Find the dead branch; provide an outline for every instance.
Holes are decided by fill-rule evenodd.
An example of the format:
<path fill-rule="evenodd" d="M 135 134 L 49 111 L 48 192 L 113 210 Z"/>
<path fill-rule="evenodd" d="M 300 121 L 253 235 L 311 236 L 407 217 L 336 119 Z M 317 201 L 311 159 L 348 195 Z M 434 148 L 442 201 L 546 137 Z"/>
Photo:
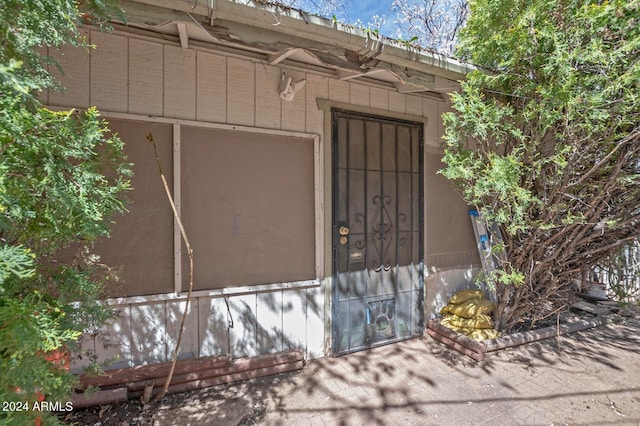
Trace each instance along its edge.
<path fill-rule="evenodd" d="M 194 278 L 194 273 L 193 250 L 191 246 L 179 215 L 168 184 L 165 175 L 163 174 L 160 160 L 152 133 L 147 136 L 148 141 L 152 144 L 158 169 L 164 188 L 175 218 L 180 230 L 182 238 L 186 246 L 189 258 L 190 274 L 189 286 L 184 310 L 175 347 L 173 353 L 172 362 L 170 370 L 161 392 L 154 398 L 153 403 L 160 401 L 167 393 L 173 376 L 177 360 L 179 350 L 184 330 L 190 302 L 191 301 Z"/>

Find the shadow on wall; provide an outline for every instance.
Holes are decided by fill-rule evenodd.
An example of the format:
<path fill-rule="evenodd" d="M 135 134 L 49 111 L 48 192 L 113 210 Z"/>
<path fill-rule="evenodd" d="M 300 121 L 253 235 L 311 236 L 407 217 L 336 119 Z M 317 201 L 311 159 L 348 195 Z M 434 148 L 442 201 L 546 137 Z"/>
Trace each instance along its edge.
<path fill-rule="evenodd" d="M 233 359 L 302 348 L 307 359 L 319 358 L 323 353 L 324 319 L 323 311 L 324 301 L 320 286 L 307 288 L 256 293 L 225 297 L 195 297 L 190 304 L 178 359 L 230 354 Z M 82 347 L 85 354 L 81 359 L 75 359 L 72 368 L 74 372 L 79 372 L 89 364 L 89 353 L 94 353 L 100 362 L 111 361 L 102 368 L 111 369 L 171 360 L 180 327 L 185 300 L 150 302 L 146 304 L 130 304 L 119 307 L 119 317 L 101 330 L 99 335 L 87 335 Z"/>
<path fill-rule="evenodd" d="M 426 316 L 427 319 L 432 319 L 436 317 L 443 306 L 446 305 L 450 297 L 457 292 L 461 290 L 478 288 L 475 283 L 475 279 L 480 271 L 480 268 L 471 265 L 465 269 L 454 269 L 443 271 L 429 270 L 425 268 Z"/>

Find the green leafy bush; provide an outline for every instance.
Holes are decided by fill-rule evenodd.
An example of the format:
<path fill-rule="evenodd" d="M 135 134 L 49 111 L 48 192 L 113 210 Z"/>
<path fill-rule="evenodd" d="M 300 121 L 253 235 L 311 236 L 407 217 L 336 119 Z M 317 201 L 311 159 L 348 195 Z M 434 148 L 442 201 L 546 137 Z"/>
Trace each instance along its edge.
<path fill-rule="evenodd" d="M 446 148 L 442 173 L 454 182 L 465 200 L 499 223 L 504 235 L 507 254 L 500 280 L 495 281 L 499 308 L 496 313 L 497 328 L 509 330 L 523 323 L 531 325 L 558 312 L 569 302 L 572 283 L 599 261 L 640 234 L 640 0 L 589 1 L 581 0 L 479 0 L 470 3 L 471 11 L 467 25 L 460 35 L 459 55 L 483 69 L 469 75 L 460 92 L 452 96 L 453 112 L 444 115 Z"/>
<path fill-rule="evenodd" d="M 122 142 L 116 137 L 106 137 L 107 127 L 94 108 L 83 111 L 52 111 L 42 106 L 36 97 L 39 91 L 56 87 L 48 71 L 49 61 L 38 54 L 39 46 L 57 47 L 63 44 L 85 45 L 76 27 L 81 16 L 77 2 L 69 0 L 16 1 L 7 0 L 0 9 L 0 30 L 3 40 L 0 46 L 0 123 L 0 402 L 20 401 L 32 404 L 42 395 L 51 401 L 67 401 L 75 378 L 62 368 L 46 360 L 46 354 L 56 350 L 71 351 L 82 332 L 98 327 L 114 313 L 97 301 L 103 296 L 99 261 L 90 252 L 92 242 L 101 236 L 107 236 L 113 215 L 124 210 L 123 194 L 129 187 L 129 167 L 124 161 Z M 4 424 L 32 424 L 37 415 L 46 423 L 55 422 L 55 417 L 31 410 L 0 412 L 0 422 Z M 95 17 L 103 16 L 107 11 L 103 2 L 87 2 Z"/>

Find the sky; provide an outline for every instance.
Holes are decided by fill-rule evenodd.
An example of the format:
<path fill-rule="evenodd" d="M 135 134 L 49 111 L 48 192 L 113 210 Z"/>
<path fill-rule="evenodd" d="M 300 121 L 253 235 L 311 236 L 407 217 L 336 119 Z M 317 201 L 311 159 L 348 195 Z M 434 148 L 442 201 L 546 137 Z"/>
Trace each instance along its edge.
<path fill-rule="evenodd" d="M 346 22 L 354 22 L 359 18 L 365 26 L 373 21 L 373 17 L 377 15 L 380 17 L 386 16 L 386 21 L 384 26 L 379 29 L 381 33 L 388 36 L 394 36 L 394 18 L 391 12 L 391 7 L 394 0 L 348 0 L 344 13 Z"/>

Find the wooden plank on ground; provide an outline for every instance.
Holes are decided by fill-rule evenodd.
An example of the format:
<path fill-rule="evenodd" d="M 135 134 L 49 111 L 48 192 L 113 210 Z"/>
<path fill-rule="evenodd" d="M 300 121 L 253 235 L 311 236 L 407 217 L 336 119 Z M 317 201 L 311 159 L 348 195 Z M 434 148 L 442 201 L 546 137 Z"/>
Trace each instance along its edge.
<path fill-rule="evenodd" d="M 607 314 L 612 313 L 612 309 L 608 307 L 604 306 L 600 306 L 586 302 L 581 301 L 571 305 L 571 309 L 574 310 L 583 311 L 595 315 L 603 315 Z"/>
<path fill-rule="evenodd" d="M 81 387 L 85 388 L 89 386 L 104 387 L 119 385 L 124 385 L 128 383 L 166 377 L 170 369 L 172 362 L 165 362 L 107 371 L 104 376 L 80 376 Z M 217 368 L 233 364 L 228 356 L 215 356 L 206 358 L 181 360 L 176 363 L 174 374 L 182 374 L 188 372 L 198 371 Z"/>
<path fill-rule="evenodd" d="M 122 387 L 120 388 L 105 390 L 100 390 L 95 392 L 74 394 L 72 397 L 73 409 L 85 408 L 93 406 L 117 403 L 126 401 L 128 398 L 128 393 L 127 388 Z"/>
<path fill-rule="evenodd" d="M 183 374 L 174 374 L 170 385 L 174 386 L 183 383 L 206 380 L 218 377 L 224 377 L 256 370 L 260 370 L 287 364 L 296 363 L 303 360 L 303 356 L 302 351 L 298 350 L 283 352 L 236 360 L 231 365 L 215 368 L 197 371 L 187 372 Z M 131 391 L 142 391 L 145 386 L 145 381 L 139 381 L 137 382 L 129 383 L 128 388 Z M 163 383 L 164 379 L 155 381 L 158 383 Z"/>
<path fill-rule="evenodd" d="M 242 380 L 246 380 L 254 378 L 267 376 L 302 369 L 304 365 L 304 361 L 297 361 L 284 364 L 275 365 L 252 370 L 240 371 L 226 375 L 199 380 L 192 381 L 169 386 L 168 390 L 168 394 L 176 393 L 228 383 Z M 135 398 L 142 395 L 142 391 L 130 392 L 130 397 Z M 161 387 L 159 386 L 153 391 L 154 395 L 161 391 Z"/>

